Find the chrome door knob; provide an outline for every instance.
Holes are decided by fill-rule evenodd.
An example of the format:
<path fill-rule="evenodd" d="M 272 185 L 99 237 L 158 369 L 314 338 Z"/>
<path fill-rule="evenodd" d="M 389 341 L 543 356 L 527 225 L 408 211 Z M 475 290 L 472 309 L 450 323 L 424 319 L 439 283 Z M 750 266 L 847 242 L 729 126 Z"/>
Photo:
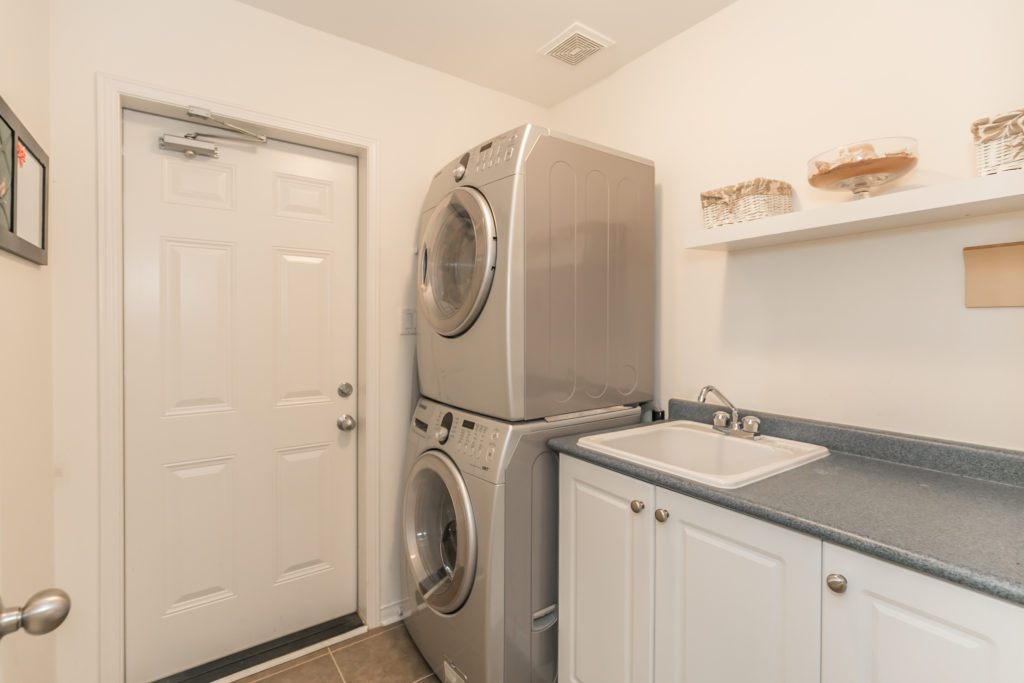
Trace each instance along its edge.
<path fill-rule="evenodd" d="M 833 593 L 840 594 L 844 593 L 847 588 L 847 579 L 842 575 L 833 573 L 826 576 L 826 583 L 828 587 Z"/>
<path fill-rule="evenodd" d="M 655 512 L 655 518 L 658 522 L 662 523 L 666 522 L 669 518 L 669 512 L 665 509 L 657 509 Z"/>
<path fill-rule="evenodd" d="M 639 513 L 645 508 L 645 504 L 639 500 L 633 500 L 630 504 L 631 510 L 635 513 Z"/>
<path fill-rule="evenodd" d="M 337 418 L 337 426 L 340 431 L 352 431 L 356 426 L 356 420 L 350 415 L 344 414 Z"/>
<path fill-rule="evenodd" d="M 51 588 L 39 592 L 30 597 L 24 607 L 4 608 L 0 601 L 0 638 L 21 629 L 33 635 L 39 635 L 51 632 L 62 624 L 70 612 L 71 601 L 67 593 L 59 589 Z"/>

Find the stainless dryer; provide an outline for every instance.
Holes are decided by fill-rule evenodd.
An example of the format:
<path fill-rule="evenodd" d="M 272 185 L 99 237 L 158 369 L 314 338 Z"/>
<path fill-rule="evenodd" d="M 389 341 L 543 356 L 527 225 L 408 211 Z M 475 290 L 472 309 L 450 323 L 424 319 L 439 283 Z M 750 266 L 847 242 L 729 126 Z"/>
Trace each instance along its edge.
<path fill-rule="evenodd" d="M 476 146 L 444 166 L 434 177 L 422 208 L 419 233 L 417 358 L 421 393 L 444 403 L 506 420 L 518 421 L 651 400 L 654 386 L 654 173 L 652 162 L 527 124 Z"/>
<path fill-rule="evenodd" d="M 446 683 L 553 683 L 557 670 L 557 549 L 558 472 L 557 457 L 545 444 L 552 437 L 636 424 L 640 419 L 640 408 L 618 408 L 558 419 L 508 423 L 420 398 L 415 409 L 407 446 L 409 461 L 403 498 L 402 533 L 406 561 L 407 629 L 438 678 Z"/>

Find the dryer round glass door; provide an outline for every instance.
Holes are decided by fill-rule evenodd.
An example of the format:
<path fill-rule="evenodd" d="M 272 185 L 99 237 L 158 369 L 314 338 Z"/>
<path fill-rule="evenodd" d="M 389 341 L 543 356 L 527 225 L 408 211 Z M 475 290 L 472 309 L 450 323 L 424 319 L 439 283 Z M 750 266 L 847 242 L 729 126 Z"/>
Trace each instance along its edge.
<path fill-rule="evenodd" d="M 427 222 L 421 238 L 418 280 L 419 302 L 422 315 L 436 332 L 447 337 L 457 336 L 471 327 L 483 308 L 492 283 L 496 259 L 496 236 L 494 219 L 487 201 L 479 191 L 470 187 L 459 187 L 448 193 L 436 207 Z"/>
<path fill-rule="evenodd" d="M 439 451 L 426 451 L 415 461 L 406 480 L 403 502 L 403 533 L 409 569 L 418 593 L 431 608 L 442 613 L 456 612 L 467 599 L 474 581 L 477 557 L 476 527 L 469 494 L 461 474 L 448 456 Z"/>

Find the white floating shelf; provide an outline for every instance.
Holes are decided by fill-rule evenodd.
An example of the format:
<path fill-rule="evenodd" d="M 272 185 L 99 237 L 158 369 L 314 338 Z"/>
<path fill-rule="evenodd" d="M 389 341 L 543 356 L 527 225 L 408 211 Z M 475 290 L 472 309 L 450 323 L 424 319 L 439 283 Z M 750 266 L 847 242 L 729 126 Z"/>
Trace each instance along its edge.
<path fill-rule="evenodd" d="M 883 195 L 740 223 L 692 231 L 682 237 L 686 249 L 722 250 L 732 251 L 874 231 L 1020 210 L 1024 210 L 1024 170 L 981 177 Z"/>

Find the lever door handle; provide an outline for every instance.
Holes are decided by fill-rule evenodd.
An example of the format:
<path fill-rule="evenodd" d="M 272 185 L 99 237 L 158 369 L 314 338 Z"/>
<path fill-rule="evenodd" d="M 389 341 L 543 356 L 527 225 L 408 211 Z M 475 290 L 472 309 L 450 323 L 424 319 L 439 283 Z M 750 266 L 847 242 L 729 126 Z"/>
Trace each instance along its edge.
<path fill-rule="evenodd" d="M 28 634 L 39 635 L 51 632 L 62 624 L 70 612 L 71 600 L 67 593 L 57 588 L 50 588 L 32 595 L 23 607 L 4 608 L 0 601 L 0 639 L 23 628 Z"/>

